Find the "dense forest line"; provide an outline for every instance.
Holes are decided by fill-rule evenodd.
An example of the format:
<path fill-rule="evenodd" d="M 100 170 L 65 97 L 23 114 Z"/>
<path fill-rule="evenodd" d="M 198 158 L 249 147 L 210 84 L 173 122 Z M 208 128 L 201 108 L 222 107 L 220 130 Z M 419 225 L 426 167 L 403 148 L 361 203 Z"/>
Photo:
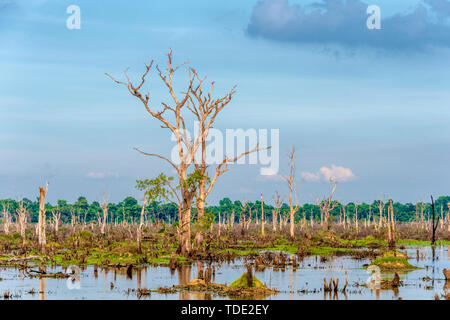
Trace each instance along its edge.
<path fill-rule="evenodd" d="M 74 219 L 79 222 L 88 222 L 96 221 L 102 212 L 102 204 L 97 201 L 89 203 L 85 197 L 80 196 L 76 202 L 71 204 L 64 200 L 58 200 L 56 205 L 46 203 L 46 212 L 47 218 L 52 219 L 52 213 L 59 213 L 63 223 L 69 223 Z M 227 197 L 219 201 L 219 205 L 207 206 L 205 211 L 211 213 L 218 222 L 219 212 L 222 217 L 229 218 L 234 213 L 235 222 L 238 222 L 243 209 L 247 214 L 251 213 L 252 220 L 261 219 L 261 201 L 249 202 L 245 204 L 240 201 L 233 201 Z M 380 204 L 387 204 L 391 201 L 374 200 L 372 204 L 364 203 L 356 204 L 352 202 L 345 204 L 334 201 L 335 207 L 330 213 L 338 219 L 344 212 L 353 221 L 356 215 L 360 221 L 369 218 L 378 219 L 380 211 Z M 142 207 L 139 201 L 130 196 L 118 203 L 107 203 L 109 217 L 108 222 L 119 222 L 126 221 L 130 223 L 138 221 Z M 403 222 L 423 220 L 429 220 L 431 215 L 431 203 L 422 202 L 414 203 L 407 203 L 393 202 L 394 213 L 397 221 Z M 167 222 L 178 222 L 178 207 L 172 203 L 162 203 L 154 202 L 146 206 L 145 211 L 147 219 L 151 221 L 159 220 Z M 314 221 L 320 221 L 320 204 L 307 204 L 300 207 L 295 216 L 296 223 L 306 217 L 309 221 L 312 215 Z M 34 201 L 24 198 L 23 203 L 29 214 L 28 221 L 35 224 L 38 220 L 39 204 L 39 198 Z M 435 200 L 435 206 L 437 213 L 441 218 L 445 218 L 450 212 L 450 196 L 442 196 Z M 0 200 L 0 208 L 3 218 L 5 210 L 11 213 L 14 221 L 20 201 L 9 199 Z M 277 208 L 264 202 L 263 208 L 266 220 L 272 220 L 272 212 Z M 281 215 L 289 215 L 289 206 L 283 202 L 280 208 Z M 383 215 L 387 210 L 387 205 L 382 205 Z M 196 211 L 193 207 L 191 216 L 196 217 Z"/>

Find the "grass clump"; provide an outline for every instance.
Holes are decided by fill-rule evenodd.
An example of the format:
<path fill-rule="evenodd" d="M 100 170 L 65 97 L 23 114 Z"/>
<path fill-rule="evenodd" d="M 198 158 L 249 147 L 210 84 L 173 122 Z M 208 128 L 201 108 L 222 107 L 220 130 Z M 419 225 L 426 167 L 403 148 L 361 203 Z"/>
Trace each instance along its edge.
<path fill-rule="evenodd" d="M 241 276 L 230 284 L 231 289 L 232 288 L 265 288 L 266 286 L 258 279 L 254 276 L 252 276 L 252 286 L 250 287 L 248 285 L 248 281 L 247 272 L 244 272 Z"/>
<path fill-rule="evenodd" d="M 406 258 L 402 257 L 387 256 L 383 256 L 372 261 L 371 265 L 375 265 L 379 267 L 383 270 L 400 270 L 417 269 L 419 268 L 412 265 L 408 262 Z"/>

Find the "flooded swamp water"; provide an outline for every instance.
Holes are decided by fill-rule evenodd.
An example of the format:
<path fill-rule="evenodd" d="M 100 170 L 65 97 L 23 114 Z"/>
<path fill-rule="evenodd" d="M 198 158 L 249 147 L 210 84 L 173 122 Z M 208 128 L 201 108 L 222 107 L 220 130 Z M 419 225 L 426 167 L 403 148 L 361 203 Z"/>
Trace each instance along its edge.
<path fill-rule="evenodd" d="M 402 285 L 394 290 L 371 289 L 361 285 L 370 281 L 371 274 L 365 268 L 371 261 L 367 259 L 356 259 L 345 256 L 326 257 L 312 256 L 304 258 L 295 271 L 290 265 L 284 268 L 266 268 L 260 272 L 256 271 L 255 276 L 270 288 L 278 291 L 265 299 L 287 299 L 344 300 L 361 299 L 365 300 L 380 299 L 435 299 L 435 295 L 443 299 L 445 295 L 450 293 L 450 281 L 446 282 L 442 270 L 450 267 L 450 255 L 448 246 L 437 246 L 433 255 L 431 247 L 410 247 L 401 251 L 407 251 L 410 263 L 421 268 L 399 274 Z M 79 280 L 29 277 L 16 268 L 0 268 L 0 298 L 3 298 L 5 292 L 9 292 L 9 299 L 92 299 L 96 300 L 111 299 L 169 299 L 173 300 L 204 299 L 229 299 L 212 293 L 181 292 L 171 293 L 152 292 L 144 296 L 138 295 L 138 289 L 143 288 L 151 290 L 188 283 L 197 277 L 197 262 L 189 266 L 183 266 L 173 270 L 167 267 L 158 267 L 134 268 L 130 277 L 125 268 L 94 269 L 93 265 L 81 268 Z M 230 263 L 214 264 L 215 272 L 212 282 L 228 285 L 247 271 L 243 258 Z M 348 284 L 346 292 L 330 293 L 323 290 L 324 277 L 338 279 L 341 289 L 345 281 L 346 272 L 348 277 Z M 67 272 L 63 267 L 47 267 L 48 272 Z M 381 272 L 381 279 L 392 279 L 395 274 L 391 272 Z"/>

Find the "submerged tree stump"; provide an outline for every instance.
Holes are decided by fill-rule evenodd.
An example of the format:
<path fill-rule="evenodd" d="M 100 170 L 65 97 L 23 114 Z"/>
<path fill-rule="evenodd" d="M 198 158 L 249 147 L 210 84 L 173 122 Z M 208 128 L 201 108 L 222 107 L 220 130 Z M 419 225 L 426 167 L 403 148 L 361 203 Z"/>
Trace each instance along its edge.
<path fill-rule="evenodd" d="M 251 265 L 247 265 L 247 285 L 249 288 L 253 287 L 253 276 L 252 269 Z"/>
<path fill-rule="evenodd" d="M 391 284 L 393 288 L 394 287 L 398 287 L 400 283 L 400 278 L 398 274 L 399 273 L 395 273 L 394 278 Z"/>
<path fill-rule="evenodd" d="M 450 269 L 443 269 L 443 272 L 445 277 L 447 281 L 450 281 Z"/>
<path fill-rule="evenodd" d="M 204 277 L 205 282 L 207 285 L 211 283 L 211 269 L 212 268 L 208 267 L 205 272 Z"/>

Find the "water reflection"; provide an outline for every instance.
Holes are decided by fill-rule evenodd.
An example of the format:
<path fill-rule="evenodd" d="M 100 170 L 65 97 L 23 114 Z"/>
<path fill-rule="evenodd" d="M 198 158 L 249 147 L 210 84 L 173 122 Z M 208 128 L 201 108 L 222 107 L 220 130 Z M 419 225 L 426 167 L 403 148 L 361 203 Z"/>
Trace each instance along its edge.
<path fill-rule="evenodd" d="M 411 263 L 423 268 L 400 274 L 400 278 L 404 285 L 390 290 L 372 290 L 362 286 L 371 275 L 363 267 L 371 261 L 364 259 L 355 260 L 349 257 L 335 257 L 329 258 L 309 257 L 296 261 L 296 269 L 291 266 L 276 268 L 267 267 L 260 270 L 255 270 L 255 276 L 268 286 L 279 291 L 277 295 L 271 295 L 269 299 L 314 299 L 337 300 L 364 299 L 433 299 L 436 293 L 440 298 L 450 294 L 450 282 L 444 280 L 442 270 L 450 267 L 449 246 L 436 247 L 433 260 L 433 249 L 429 247 L 407 249 L 408 255 L 414 257 Z M 229 284 L 246 272 L 245 263 L 252 263 L 252 259 L 217 263 L 196 262 L 190 266 L 180 266 L 174 269 L 158 267 L 140 268 L 107 268 L 101 269 L 97 266 L 82 268 L 79 281 L 75 283 L 69 279 L 29 278 L 22 270 L 5 268 L 1 270 L 0 294 L 10 290 L 12 299 L 137 299 L 135 292 L 139 289 L 155 290 L 159 288 L 187 284 L 195 278 L 207 278 L 216 283 Z M 213 294 L 188 291 L 181 291 L 176 293 L 161 294 L 154 292 L 144 298 L 153 299 L 179 299 L 188 300 L 227 299 Z M 340 290 L 324 292 L 323 277 L 339 280 Z M 40 271 L 62 272 L 67 271 L 60 267 L 42 267 Z M 381 274 L 381 279 L 392 279 L 393 274 Z M 347 272 L 349 285 L 343 290 Z M 70 286 L 71 282 L 79 287 Z"/>
<path fill-rule="evenodd" d="M 46 283 L 47 279 L 45 278 L 39 278 L 39 300 L 46 300 Z M 46 268 L 47 269 L 44 265 L 44 267 L 39 267 L 39 271 L 42 272 L 46 272 Z"/>

